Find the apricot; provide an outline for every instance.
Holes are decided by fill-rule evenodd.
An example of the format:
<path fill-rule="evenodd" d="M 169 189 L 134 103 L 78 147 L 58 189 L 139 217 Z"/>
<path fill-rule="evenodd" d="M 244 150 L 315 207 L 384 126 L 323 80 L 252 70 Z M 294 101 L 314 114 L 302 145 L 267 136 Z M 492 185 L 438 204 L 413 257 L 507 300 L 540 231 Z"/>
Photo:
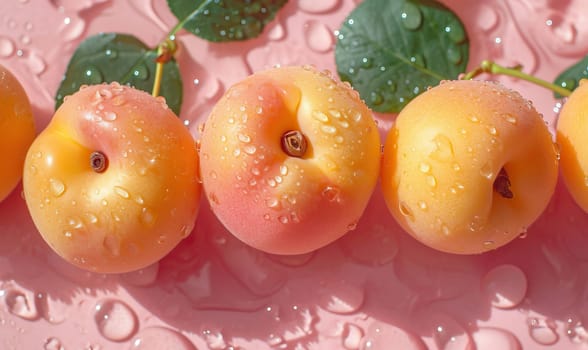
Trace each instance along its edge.
<path fill-rule="evenodd" d="M 0 174 L 0 201 L 3 201 L 14 189 L 21 180 L 23 173 L 23 166 L 27 150 L 33 141 L 36 135 L 35 125 L 32 111 L 29 99 L 23 87 L 14 75 L 6 68 L 0 65 L 0 153 L 3 159 Z"/>
<path fill-rule="evenodd" d="M 214 213 L 229 231 L 245 243 L 260 250 L 277 254 L 300 254 L 318 249 L 334 241 L 356 226 L 372 194 L 379 175 L 380 157 L 380 142 L 378 130 L 371 112 L 351 87 L 332 78 L 330 74 L 311 67 L 280 67 L 256 73 L 233 85 L 216 104 L 205 125 L 200 144 L 201 173 L 205 194 Z"/>
<path fill-rule="evenodd" d="M 579 85 L 566 101 L 563 106 L 559 115 L 556 127 L 557 131 L 556 139 L 560 149 L 560 155 L 561 175 L 568 190 L 579 207 L 588 213 L 588 146 L 586 142 L 588 133 L 588 84 L 585 80 L 581 80 Z"/>
<path fill-rule="evenodd" d="M 167 106 L 163 98 L 155 98 L 142 91 L 113 83 L 86 87 L 68 97 L 56 112 L 49 124 L 34 141 L 27 154 L 23 179 L 25 199 L 35 225 L 47 243 L 64 259 L 81 268 L 102 273 L 116 273 L 140 269 L 161 259 L 192 231 L 198 211 L 201 186 L 198 176 L 198 156 L 195 142 L 190 132 Z"/>
<path fill-rule="evenodd" d="M 550 133 L 542 117 L 530 103 L 517 93 L 493 82 L 463 80 L 445 82 L 424 92 L 408 104 L 400 113 L 385 142 L 382 171 L 382 186 L 388 207 L 393 216 L 406 231 L 419 241 L 437 250 L 459 254 L 475 254 L 498 248 L 524 232 L 543 212 L 554 192 L 558 173 L 557 151 Z"/>

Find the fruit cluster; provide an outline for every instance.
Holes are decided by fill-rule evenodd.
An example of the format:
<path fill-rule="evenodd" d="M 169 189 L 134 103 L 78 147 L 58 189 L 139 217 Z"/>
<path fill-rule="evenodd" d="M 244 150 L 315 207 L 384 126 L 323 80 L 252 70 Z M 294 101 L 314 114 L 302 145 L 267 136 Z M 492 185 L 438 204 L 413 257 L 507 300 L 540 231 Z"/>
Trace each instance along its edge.
<path fill-rule="evenodd" d="M 0 97 L 2 110 L 0 148 L 9 157 L 0 176 L 0 200 L 5 198 L 22 176 L 25 199 L 34 223 L 45 240 L 64 259 L 84 269 L 102 272 L 121 272 L 139 269 L 160 259 L 192 231 L 197 218 L 202 191 L 214 213 L 230 232 L 247 244 L 270 253 L 299 254 L 323 247 L 356 227 L 379 180 L 390 212 L 404 229 L 422 243 L 439 250 L 459 254 L 481 253 L 504 245 L 524 231 L 543 212 L 554 192 L 560 163 L 564 178 L 577 203 L 588 211 L 588 148 L 583 145 L 588 84 L 581 85 L 566 103 L 557 126 L 558 149 L 539 112 L 519 94 L 496 83 L 473 80 L 446 81 L 413 99 L 399 114 L 382 147 L 379 130 L 372 114 L 351 86 L 311 67 L 282 67 L 259 72 L 233 85 L 216 104 L 197 141 L 161 98 L 115 83 L 86 86 L 66 99 L 45 129 L 35 139 L 33 118 L 27 97 L 17 80 L 3 68 L 0 72 Z"/>

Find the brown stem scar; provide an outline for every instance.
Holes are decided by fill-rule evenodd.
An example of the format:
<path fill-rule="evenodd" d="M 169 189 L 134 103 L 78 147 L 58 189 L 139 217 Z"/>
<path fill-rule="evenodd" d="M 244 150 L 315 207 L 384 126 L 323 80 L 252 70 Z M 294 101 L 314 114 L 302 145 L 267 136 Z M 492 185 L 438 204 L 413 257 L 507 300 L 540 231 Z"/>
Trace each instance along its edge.
<path fill-rule="evenodd" d="M 509 177 L 505 169 L 502 167 L 496 178 L 493 184 L 494 191 L 500 194 L 503 198 L 512 199 L 514 195 L 510 188 L 511 184 Z"/>
<path fill-rule="evenodd" d="M 101 173 L 105 171 L 107 169 L 108 165 L 108 160 L 105 154 L 99 151 L 95 151 L 91 153 L 90 158 L 90 165 L 93 170 L 97 173 Z"/>
<path fill-rule="evenodd" d="M 281 142 L 281 146 L 283 151 L 290 156 L 295 157 L 303 157 L 305 154 L 308 146 L 306 137 L 300 131 L 296 130 L 291 130 L 286 132 L 282 135 Z"/>

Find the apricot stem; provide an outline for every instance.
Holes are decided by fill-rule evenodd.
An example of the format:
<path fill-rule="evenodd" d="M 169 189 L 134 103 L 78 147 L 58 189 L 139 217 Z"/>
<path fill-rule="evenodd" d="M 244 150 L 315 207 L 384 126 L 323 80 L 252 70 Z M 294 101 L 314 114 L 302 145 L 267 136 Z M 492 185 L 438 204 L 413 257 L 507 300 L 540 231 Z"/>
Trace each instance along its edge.
<path fill-rule="evenodd" d="M 101 173 L 105 171 L 107 169 L 108 165 L 108 160 L 105 154 L 100 151 L 95 151 L 91 153 L 90 158 L 90 165 L 93 170 L 97 173 Z"/>
<path fill-rule="evenodd" d="M 171 35 L 157 47 L 156 69 L 153 88 L 152 91 L 152 96 L 156 97 L 159 95 L 163 76 L 163 72 L 164 64 L 172 60 L 177 48 L 175 41 L 175 36 Z"/>
<path fill-rule="evenodd" d="M 550 90 L 562 96 L 566 97 L 572 94 L 570 90 L 523 72 L 520 66 L 508 68 L 489 60 L 485 60 L 480 63 L 480 66 L 465 74 L 462 79 L 466 80 L 470 80 L 483 73 L 498 74 L 505 75 L 521 79 L 532 83 Z"/>
<path fill-rule="evenodd" d="M 512 199 L 514 195 L 510 188 L 511 184 L 510 180 L 506 171 L 503 167 L 501 169 L 496 178 L 493 184 L 494 191 L 500 194 L 503 198 Z"/>
<path fill-rule="evenodd" d="M 306 152 L 307 148 L 307 142 L 306 138 L 300 131 L 296 130 L 291 130 L 286 132 L 282 135 L 281 142 L 281 146 L 284 152 L 290 156 L 299 158 L 303 157 Z"/>
<path fill-rule="evenodd" d="M 155 98 L 159 95 L 163 73 L 163 68 L 164 64 L 172 59 L 177 47 L 175 43 L 176 34 L 183 28 L 185 24 L 201 11 L 204 7 L 210 3 L 210 0 L 204 1 L 187 16 L 182 20 L 178 21 L 174 27 L 170 31 L 163 42 L 162 41 L 157 47 L 156 71 L 152 93 Z"/>

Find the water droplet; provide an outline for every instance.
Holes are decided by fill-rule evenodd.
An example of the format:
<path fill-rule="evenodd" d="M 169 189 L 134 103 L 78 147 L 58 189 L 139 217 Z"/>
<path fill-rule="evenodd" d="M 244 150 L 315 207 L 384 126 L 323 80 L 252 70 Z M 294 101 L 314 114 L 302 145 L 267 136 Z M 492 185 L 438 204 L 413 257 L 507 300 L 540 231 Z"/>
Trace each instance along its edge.
<path fill-rule="evenodd" d="M 251 155 L 255 154 L 257 149 L 256 148 L 254 145 L 247 145 L 243 147 L 243 152 L 249 155 Z"/>
<path fill-rule="evenodd" d="M 114 235 L 110 235 L 110 234 L 105 236 L 103 240 L 103 244 L 104 248 L 114 256 L 119 256 L 120 254 L 120 240 Z"/>
<path fill-rule="evenodd" d="M 370 100 L 371 104 L 376 105 L 380 105 L 384 102 L 384 98 L 383 97 L 379 92 L 372 91 L 370 94 Z"/>
<path fill-rule="evenodd" d="M 494 171 L 491 163 L 485 163 L 480 169 L 480 175 L 490 180 L 494 177 Z"/>
<path fill-rule="evenodd" d="M 141 330 L 133 340 L 131 344 L 130 350 L 159 350 L 163 349 L 186 350 L 196 350 L 196 348 L 186 336 L 177 331 L 162 327 L 149 327 Z"/>
<path fill-rule="evenodd" d="M 274 209 L 279 208 L 280 203 L 278 199 L 276 198 L 270 198 L 266 200 L 266 205 L 270 208 Z"/>
<path fill-rule="evenodd" d="M 463 59 L 463 57 L 460 51 L 457 49 L 453 47 L 449 47 L 447 50 L 447 57 L 449 61 L 450 62 L 457 65 L 461 63 Z"/>
<path fill-rule="evenodd" d="M 523 301 L 527 291 L 527 279 L 524 273 L 521 269 L 514 265 L 505 264 L 496 267 L 486 273 L 482 280 L 482 290 L 486 296 L 490 298 L 492 304 L 496 307 L 506 309 L 515 307 Z"/>
<path fill-rule="evenodd" d="M 88 66 L 84 72 L 84 83 L 92 85 L 102 83 L 104 78 L 101 72 L 97 67 L 93 66 Z"/>
<path fill-rule="evenodd" d="M 435 177 L 431 175 L 429 176 L 427 176 L 426 181 L 429 186 L 433 188 L 436 187 L 437 183 L 437 181 Z"/>
<path fill-rule="evenodd" d="M 114 186 L 114 192 L 120 197 L 126 199 L 130 198 L 130 195 L 128 191 L 122 187 L 118 186 Z"/>
<path fill-rule="evenodd" d="M 105 50 L 105 55 L 111 59 L 114 59 L 118 57 L 118 51 L 113 49 L 108 48 L 108 49 Z"/>
<path fill-rule="evenodd" d="M 18 289 L 14 288 L 10 288 L 6 290 L 0 290 L 0 295 L 4 295 L 4 300 L 7 308 L 10 313 L 23 319 L 28 320 L 35 320 L 39 318 L 39 314 L 36 306 L 34 300 L 32 293 L 26 293 Z"/>
<path fill-rule="evenodd" d="M 403 7 L 400 14 L 401 18 L 401 22 L 406 29 L 413 30 L 417 30 L 422 24 L 423 20 L 423 16 L 420 8 L 417 4 L 410 2 L 406 2 Z"/>
<path fill-rule="evenodd" d="M 424 201 L 419 201 L 418 203 L 418 207 L 422 210 L 424 211 L 428 209 L 428 206 L 426 202 Z"/>
<path fill-rule="evenodd" d="M 320 194 L 330 202 L 338 202 L 341 200 L 340 195 L 341 190 L 337 187 L 331 186 L 326 186 Z"/>
<path fill-rule="evenodd" d="M 552 345 L 558 342 L 559 336 L 556 331 L 557 326 L 555 322 L 551 320 L 532 317 L 527 320 L 527 324 L 529 329 L 529 333 L 532 339 L 538 343 L 544 345 Z"/>
<path fill-rule="evenodd" d="M 117 114 L 114 112 L 108 111 L 103 114 L 103 119 L 107 121 L 115 121 L 117 118 Z"/>
<path fill-rule="evenodd" d="M 461 26 L 457 25 L 449 25 L 444 28 L 445 33 L 447 33 L 451 41 L 456 44 L 460 44 L 464 42 L 466 39 L 466 35 L 465 31 Z"/>
<path fill-rule="evenodd" d="M 334 41 L 334 37 L 332 31 L 321 21 L 311 20 L 306 22 L 304 28 L 304 35 L 306 42 L 307 46 L 312 50 L 316 52 L 322 53 L 330 51 L 333 47 Z"/>
<path fill-rule="evenodd" d="M 366 69 L 372 68 L 373 64 L 373 59 L 370 57 L 365 57 L 361 59 L 361 68 Z"/>
<path fill-rule="evenodd" d="M 317 120 L 325 123 L 329 121 L 329 119 L 327 115 L 321 111 L 316 110 L 312 112 L 312 116 Z"/>
<path fill-rule="evenodd" d="M 331 125 L 322 125 L 321 128 L 322 131 L 327 134 L 331 134 L 331 135 L 336 133 L 337 131 L 336 127 L 335 127 Z"/>
<path fill-rule="evenodd" d="M 0 57 L 7 58 L 13 55 L 16 50 L 15 46 L 12 40 L 11 39 L 6 37 L 0 36 Z"/>
<path fill-rule="evenodd" d="M 112 341 L 121 342 L 130 338 L 134 335 L 138 328 L 138 321 L 135 312 L 126 304 L 121 301 L 112 299 L 108 299 L 100 302 L 95 306 L 95 313 L 94 318 L 99 331 L 105 338 Z"/>
<path fill-rule="evenodd" d="M 419 170 L 423 173 L 429 173 L 431 169 L 431 167 L 428 163 L 422 162 L 419 166 Z"/>
<path fill-rule="evenodd" d="M 419 54 L 415 54 L 415 55 L 410 57 L 410 62 L 417 66 L 422 67 L 426 67 L 426 64 L 423 56 Z"/>
<path fill-rule="evenodd" d="M 577 80 L 576 80 L 572 78 L 567 78 L 563 80 L 562 80 L 559 85 L 564 88 L 569 90 L 573 90 L 577 87 L 578 83 Z"/>
<path fill-rule="evenodd" d="M 238 136 L 238 140 L 244 143 L 249 143 L 251 140 L 250 136 L 245 134 L 239 133 Z"/>
<path fill-rule="evenodd" d="M 411 220 L 411 221 L 414 220 L 414 216 L 412 211 L 411 209 L 406 202 L 402 201 L 399 204 L 399 210 L 401 214 Z"/>
<path fill-rule="evenodd" d="M 557 38 L 565 43 L 569 44 L 574 43 L 577 36 L 578 30 L 573 22 L 566 17 L 562 15 L 558 14 L 554 14 L 551 18 L 546 20 L 545 23 L 548 28 Z"/>
<path fill-rule="evenodd" d="M 156 217 L 154 213 L 148 208 L 144 207 L 141 212 L 141 220 L 143 224 L 149 227 L 150 227 L 155 224 Z"/>
<path fill-rule="evenodd" d="M 63 195 L 66 189 L 66 188 L 65 184 L 61 181 L 57 179 L 53 178 L 52 178 L 50 179 L 49 180 L 50 190 L 52 194 L 56 197 L 59 197 Z"/>
<path fill-rule="evenodd" d="M 454 152 L 453 145 L 451 141 L 447 136 L 441 134 L 437 134 L 433 139 L 435 146 L 434 150 L 430 154 L 431 158 L 441 161 L 446 161 L 451 160 L 454 156 Z"/>
<path fill-rule="evenodd" d="M 149 77 L 149 71 L 147 67 L 143 64 L 141 64 L 134 68 L 134 69 L 132 74 L 135 78 L 143 80 L 147 80 Z"/>
<path fill-rule="evenodd" d="M 58 338 L 54 337 L 50 337 L 45 340 L 43 347 L 43 350 L 65 350 L 65 349 L 62 344 L 62 343 Z"/>
<path fill-rule="evenodd" d="M 339 5 L 341 0 L 323 0 L 319 1 L 313 0 L 299 0 L 298 5 L 301 10 L 305 12 L 312 13 L 323 13 L 333 11 Z"/>

